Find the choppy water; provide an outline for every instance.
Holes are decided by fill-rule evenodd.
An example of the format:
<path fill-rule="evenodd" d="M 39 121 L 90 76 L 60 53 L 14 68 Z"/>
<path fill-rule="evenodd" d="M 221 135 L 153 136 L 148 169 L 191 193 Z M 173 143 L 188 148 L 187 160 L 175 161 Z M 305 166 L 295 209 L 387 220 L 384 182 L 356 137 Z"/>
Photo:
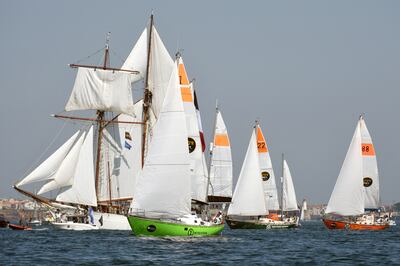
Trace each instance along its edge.
<path fill-rule="evenodd" d="M 334 231 L 327 230 L 320 221 L 302 223 L 303 227 L 292 230 L 230 230 L 226 228 L 221 236 L 208 238 L 172 238 L 168 239 L 150 238 L 137 238 L 128 232 L 108 231 L 91 231 L 83 232 L 47 230 L 19 231 L 4 229 L 0 230 L 0 265 L 59 265 L 72 264 L 95 265 L 118 265 L 187 264 L 202 265 L 208 263 L 223 265 L 241 264 L 246 265 L 252 264 L 273 265 L 283 264 L 287 265 L 316 264 L 351 265 L 359 264 L 374 265 L 382 264 L 391 265 L 400 264 L 400 226 L 395 226 L 386 231 L 366 232 Z"/>

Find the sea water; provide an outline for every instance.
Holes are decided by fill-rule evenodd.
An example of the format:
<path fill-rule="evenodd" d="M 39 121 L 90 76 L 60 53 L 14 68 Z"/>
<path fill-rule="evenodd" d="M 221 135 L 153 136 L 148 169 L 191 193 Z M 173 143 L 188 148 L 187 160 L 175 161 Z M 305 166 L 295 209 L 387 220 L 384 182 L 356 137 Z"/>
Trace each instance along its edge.
<path fill-rule="evenodd" d="M 400 264 L 400 224 L 384 231 L 361 231 L 327 230 L 321 221 L 303 222 L 302 227 L 297 229 L 267 230 L 230 230 L 227 226 L 221 236 L 202 238 L 137 238 L 128 231 L 71 231 L 55 230 L 51 228 L 40 228 L 30 231 L 15 231 L 8 229 L 0 229 L 0 265 L 64 265 L 69 264 L 92 265 L 130 265 L 181 264 L 202 265 L 206 264 L 225 265 L 250 265 L 254 264 L 263 265 L 300 265 L 304 264 L 359 265 L 391 265 Z"/>

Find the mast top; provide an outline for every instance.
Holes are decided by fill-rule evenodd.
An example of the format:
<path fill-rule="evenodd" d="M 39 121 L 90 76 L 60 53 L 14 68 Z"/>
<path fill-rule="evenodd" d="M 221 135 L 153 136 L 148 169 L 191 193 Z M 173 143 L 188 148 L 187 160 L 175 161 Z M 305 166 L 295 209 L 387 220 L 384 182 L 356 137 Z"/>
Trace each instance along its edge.
<path fill-rule="evenodd" d="M 108 32 L 106 36 L 106 45 L 105 47 L 108 51 L 109 48 L 109 44 L 111 35 L 111 32 Z"/>

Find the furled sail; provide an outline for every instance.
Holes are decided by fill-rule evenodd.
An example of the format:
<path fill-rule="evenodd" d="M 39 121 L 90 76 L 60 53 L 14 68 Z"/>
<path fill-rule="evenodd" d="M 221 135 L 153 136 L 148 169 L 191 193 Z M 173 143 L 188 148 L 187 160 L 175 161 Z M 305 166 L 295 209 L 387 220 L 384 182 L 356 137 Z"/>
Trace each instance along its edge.
<path fill-rule="evenodd" d="M 294 211 L 298 210 L 298 208 L 296 196 L 292 178 L 290 170 L 286 161 L 285 159 L 283 162 L 283 189 L 282 194 L 283 192 L 282 199 L 282 205 L 283 211 Z"/>
<path fill-rule="evenodd" d="M 332 213 L 345 216 L 349 216 L 360 215 L 364 213 L 364 204 L 365 200 L 363 182 L 363 161 L 361 149 L 362 140 L 361 139 L 361 133 L 360 124 L 358 122 L 351 142 L 337 180 L 326 209 L 326 213 Z"/>
<path fill-rule="evenodd" d="M 16 185 L 17 187 L 35 182 L 41 181 L 48 180 L 52 179 L 57 170 L 69 152 L 71 148 L 74 144 L 79 135 L 80 131 L 78 131 L 50 156 L 42 163 L 27 176 Z"/>
<path fill-rule="evenodd" d="M 255 129 L 253 130 L 241 171 L 235 189 L 231 203 L 228 210 L 228 215 L 255 216 L 268 214 L 268 210 L 266 208 L 262 183 L 262 179 L 260 173 L 259 161 L 257 149 L 257 142 Z"/>
<path fill-rule="evenodd" d="M 379 208 L 380 203 L 379 186 L 379 178 L 377 162 L 374 145 L 373 144 L 372 139 L 366 126 L 365 120 L 361 117 L 359 122 L 361 131 L 362 143 L 361 150 L 362 148 L 363 166 L 363 182 L 365 193 L 365 209 L 375 209 Z"/>
<path fill-rule="evenodd" d="M 56 200 L 62 202 L 73 203 L 92 206 L 97 206 L 97 201 L 95 187 L 95 179 L 93 159 L 93 127 L 90 127 L 89 131 L 87 132 L 83 143 L 80 150 L 77 163 L 72 178 L 72 186 L 57 196 Z"/>
<path fill-rule="evenodd" d="M 216 118 L 214 136 L 214 140 L 211 144 L 211 154 L 209 175 L 210 181 L 209 194 L 215 196 L 232 197 L 232 162 L 231 149 L 230 142 L 227 129 L 219 109 L 217 109 L 216 114 Z"/>
<path fill-rule="evenodd" d="M 132 74 L 125 72 L 113 71 L 100 69 L 80 68 L 78 70 L 74 86 L 70 97 L 65 107 L 65 111 L 82 110 L 99 110 L 120 113 L 133 114 L 134 107 L 131 88 Z"/>
<path fill-rule="evenodd" d="M 137 175 L 142 166 L 141 163 L 141 154 L 142 126 L 137 124 L 119 123 L 113 123 L 108 125 L 103 132 L 102 151 L 99 176 L 99 184 L 98 199 L 100 202 L 104 201 L 126 199 L 131 199 L 133 196 L 133 192 Z M 117 121 L 130 122 L 139 122 L 142 118 L 122 114 L 118 116 Z M 135 113 L 139 115 L 142 111 L 143 101 L 141 100 L 135 104 Z"/>
<path fill-rule="evenodd" d="M 179 85 L 178 72 L 176 67 L 173 68 L 166 93 L 165 100 L 157 121 L 153 129 L 153 136 L 149 146 L 143 169 L 138 176 L 134 192 L 134 199 L 131 205 L 132 210 L 144 211 L 144 214 L 148 217 L 160 218 L 161 217 L 178 217 L 184 215 L 190 214 L 191 206 L 191 185 L 189 168 L 189 164 L 186 121 Z"/>
<path fill-rule="evenodd" d="M 261 129 L 259 125 L 257 125 L 257 143 L 258 153 L 260 165 L 261 174 L 263 182 L 263 185 L 265 196 L 266 205 L 268 210 L 279 210 L 279 205 L 277 188 L 273 169 L 269 151 L 267 144 Z"/>
<path fill-rule="evenodd" d="M 205 167 L 206 164 L 202 148 L 202 144 L 200 136 L 198 117 L 194 103 L 194 96 L 192 88 L 188 78 L 182 58 L 178 57 L 178 71 L 180 83 L 180 87 L 182 99 L 186 117 L 186 124 L 188 135 L 188 143 L 190 166 L 192 199 L 198 200 L 206 203 L 207 175 L 207 171 Z"/>

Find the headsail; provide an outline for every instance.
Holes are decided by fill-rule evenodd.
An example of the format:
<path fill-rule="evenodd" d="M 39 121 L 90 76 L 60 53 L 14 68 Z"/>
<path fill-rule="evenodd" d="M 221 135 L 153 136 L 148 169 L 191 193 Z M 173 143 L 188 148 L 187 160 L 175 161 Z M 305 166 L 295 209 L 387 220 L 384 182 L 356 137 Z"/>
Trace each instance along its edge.
<path fill-rule="evenodd" d="M 282 204 L 283 211 L 293 211 L 298 210 L 298 208 L 296 196 L 292 178 L 292 177 L 287 163 L 285 159 L 283 162 L 283 189 L 282 194 L 283 192 L 282 199 L 283 199 Z"/>
<path fill-rule="evenodd" d="M 360 117 L 360 127 L 362 140 L 362 144 L 361 149 L 362 149 L 363 165 L 363 183 L 365 191 L 365 209 L 375 209 L 379 208 L 380 201 L 379 188 L 379 178 L 377 162 L 374 146 L 370 135 L 363 117 Z"/>
<path fill-rule="evenodd" d="M 273 169 L 269 151 L 268 147 L 260 126 L 257 124 L 257 143 L 258 153 L 260 165 L 261 174 L 263 182 L 263 185 L 265 196 L 266 205 L 268 210 L 279 210 L 279 205 L 277 188 Z"/>
<path fill-rule="evenodd" d="M 134 195 L 134 199 L 131 206 L 132 210 L 144 210 L 146 217 L 175 217 L 190 214 L 191 206 L 191 184 L 190 179 L 187 134 L 185 115 L 179 85 L 178 72 L 175 66 L 171 75 L 164 103 L 156 123 L 153 129 L 153 136 L 149 146 L 147 155 L 142 172 L 138 175 Z"/>
<path fill-rule="evenodd" d="M 79 159 L 76 166 L 72 179 L 72 186 L 57 196 L 56 200 L 62 202 L 73 203 L 92 206 L 97 206 L 97 201 L 95 187 L 94 169 L 93 160 L 93 125 L 86 134 L 85 139 L 81 147 L 79 154 Z"/>
<path fill-rule="evenodd" d="M 361 149 L 362 140 L 361 139 L 361 133 L 360 124 L 358 122 L 351 142 L 337 180 L 326 209 L 326 213 L 333 213 L 345 216 L 349 216 L 360 215 L 364 213 L 364 204 L 365 200 L 363 182 L 363 161 Z"/>
<path fill-rule="evenodd" d="M 209 176 L 210 180 L 209 195 L 227 197 L 232 197 L 232 164 L 231 149 L 230 142 L 227 129 L 220 111 L 217 107 L 216 113 L 216 117 L 214 137 L 214 141 L 210 146 L 211 152 Z"/>
<path fill-rule="evenodd" d="M 182 99 L 186 117 L 186 123 L 188 135 L 188 143 L 190 166 L 192 199 L 198 200 L 206 203 L 207 175 L 207 171 L 205 167 L 206 164 L 202 148 L 202 144 L 200 136 L 198 117 L 194 103 L 194 96 L 192 88 L 188 78 L 182 58 L 178 56 L 178 71 L 180 83 L 180 87 Z"/>
<path fill-rule="evenodd" d="M 74 144 L 79 135 L 80 131 L 78 131 L 50 156 L 42 163 L 27 176 L 16 185 L 18 187 L 23 185 L 46 180 L 50 180 L 56 172 Z"/>
<path fill-rule="evenodd" d="M 259 161 L 257 149 L 257 142 L 255 129 L 253 130 L 244 161 L 235 189 L 231 203 L 228 210 L 228 215 L 252 216 L 269 214 L 265 204 L 264 194 L 260 172 Z"/>

